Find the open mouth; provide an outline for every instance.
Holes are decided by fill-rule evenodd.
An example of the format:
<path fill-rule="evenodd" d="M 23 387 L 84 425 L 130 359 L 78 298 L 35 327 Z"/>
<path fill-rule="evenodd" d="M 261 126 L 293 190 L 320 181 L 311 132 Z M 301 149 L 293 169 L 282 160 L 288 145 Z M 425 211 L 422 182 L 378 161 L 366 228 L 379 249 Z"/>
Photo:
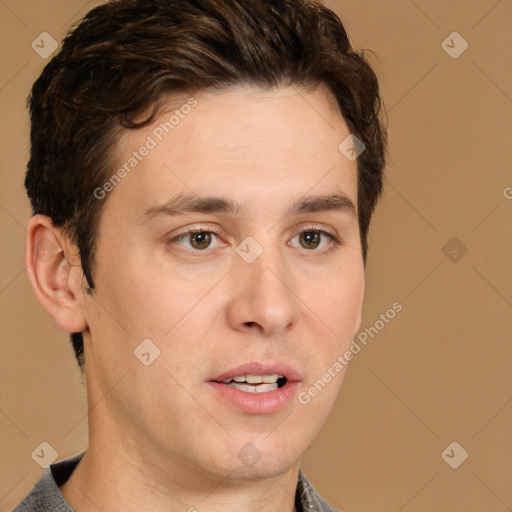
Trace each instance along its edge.
<path fill-rule="evenodd" d="M 292 366 L 282 363 L 261 363 L 257 361 L 253 361 L 238 366 L 216 376 L 207 383 L 221 401 L 247 414 L 271 414 L 276 413 L 286 407 L 292 402 L 298 391 L 303 380 L 300 372 Z"/>
<path fill-rule="evenodd" d="M 243 391 L 251 393 L 261 393 L 274 391 L 282 387 L 286 384 L 287 380 L 285 376 L 277 374 L 272 374 L 270 375 L 242 375 L 227 379 L 222 381 L 222 383 L 230 387 Z"/>

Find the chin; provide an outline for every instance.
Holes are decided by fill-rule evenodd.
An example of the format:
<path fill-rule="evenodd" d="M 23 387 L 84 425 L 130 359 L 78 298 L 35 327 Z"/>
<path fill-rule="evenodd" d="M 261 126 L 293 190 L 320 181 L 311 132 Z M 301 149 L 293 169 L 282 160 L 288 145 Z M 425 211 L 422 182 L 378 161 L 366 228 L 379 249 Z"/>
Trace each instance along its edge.
<path fill-rule="evenodd" d="M 250 441 L 244 441 L 241 443 L 235 443 L 242 448 L 231 451 L 231 458 L 228 462 L 230 467 L 225 469 L 231 473 L 229 478 L 235 480 L 246 481 L 258 479 L 265 479 L 278 477 L 290 470 L 291 467 L 299 463 L 302 456 L 301 448 L 307 448 L 300 446 L 293 447 L 287 446 L 283 439 L 276 438 L 276 442 L 272 443 L 267 439 L 263 438 L 259 441 L 256 435 L 254 442 Z"/>
<path fill-rule="evenodd" d="M 239 464 L 231 468 L 231 473 L 228 478 L 229 480 L 236 481 L 245 482 L 257 480 L 262 480 L 272 478 L 276 478 L 286 473 L 295 463 L 288 458 L 279 460 L 264 461 L 262 457 L 253 467 L 245 467 Z"/>

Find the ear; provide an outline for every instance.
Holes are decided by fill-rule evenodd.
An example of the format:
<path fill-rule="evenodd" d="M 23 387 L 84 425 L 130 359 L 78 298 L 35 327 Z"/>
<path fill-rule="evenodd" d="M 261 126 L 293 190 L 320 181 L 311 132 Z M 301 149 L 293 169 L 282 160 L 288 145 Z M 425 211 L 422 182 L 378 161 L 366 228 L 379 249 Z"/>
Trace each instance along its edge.
<path fill-rule="evenodd" d="M 84 300 L 83 274 L 77 249 L 60 228 L 56 228 L 49 217 L 42 215 L 35 215 L 29 221 L 26 235 L 25 262 L 26 271 L 37 300 L 54 321 L 60 329 L 70 333 L 84 331 L 87 327 L 83 306 Z"/>

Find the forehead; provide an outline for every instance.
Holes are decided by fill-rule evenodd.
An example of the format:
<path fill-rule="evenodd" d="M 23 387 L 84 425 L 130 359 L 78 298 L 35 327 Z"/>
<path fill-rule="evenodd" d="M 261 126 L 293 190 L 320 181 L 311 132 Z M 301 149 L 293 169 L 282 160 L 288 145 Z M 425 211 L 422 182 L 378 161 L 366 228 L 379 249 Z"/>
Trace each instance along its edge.
<path fill-rule="evenodd" d="M 332 136 L 348 135 L 348 128 L 333 95 L 326 86 L 321 85 L 311 92 L 294 86 L 270 90 L 247 85 L 217 90 L 204 90 L 191 94 L 182 93 L 164 96 L 160 101 L 160 106 L 155 119 L 152 124 L 140 130 L 121 130 L 118 146 L 118 157 L 122 157 L 142 140 L 146 135 L 151 134 L 158 145 L 171 135 L 175 138 L 180 137 L 180 145 L 199 147 L 204 142 L 213 147 L 221 144 L 223 148 L 238 146 L 243 143 L 256 145 L 260 142 L 278 145 L 294 145 L 298 148 L 297 140 L 307 137 L 311 144 L 304 149 L 311 149 L 312 144 L 322 142 L 327 144 L 326 151 L 337 152 L 337 144 L 333 144 Z"/>
<path fill-rule="evenodd" d="M 225 196 L 228 191 L 240 203 L 263 198 L 301 197 L 311 192 L 325 193 L 340 189 L 356 204 L 357 163 L 349 160 L 339 151 L 339 144 L 350 135 L 348 127 L 335 105 L 333 97 L 323 88 L 308 92 L 290 87 L 272 91 L 249 87 L 237 87 L 221 91 L 203 91 L 192 96 L 184 95 L 171 98 L 152 123 L 142 129 L 124 132 L 117 146 L 115 168 L 130 169 L 112 195 L 119 195 L 122 188 L 133 199 L 135 194 L 144 211 L 157 203 L 164 203 L 177 193 L 196 195 Z"/>
<path fill-rule="evenodd" d="M 196 122 L 183 122 L 183 131 L 187 131 L 186 139 L 195 145 L 205 142 L 212 148 L 218 147 L 225 149 L 230 147 L 251 146 L 262 144 L 286 147 L 293 146 L 296 152 L 299 147 L 299 142 L 305 142 L 306 137 L 311 143 L 304 148 L 309 151 L 314 144 L 323 143 L 330 147 L 332 142 L 331 138 L 334 133 L 347 130 L 345 122 L 335 105 L 335 101 L 331 94 L 323 87 L 313 92 L 308 92 L 292 87 L 275 90 L 264 90 L 253 87 L 236 87 L 224 91 L 202 92 L 195 96 L 197 105 L 189 116 Z M 324 149 L 337 150 L 335 146 Z"/>

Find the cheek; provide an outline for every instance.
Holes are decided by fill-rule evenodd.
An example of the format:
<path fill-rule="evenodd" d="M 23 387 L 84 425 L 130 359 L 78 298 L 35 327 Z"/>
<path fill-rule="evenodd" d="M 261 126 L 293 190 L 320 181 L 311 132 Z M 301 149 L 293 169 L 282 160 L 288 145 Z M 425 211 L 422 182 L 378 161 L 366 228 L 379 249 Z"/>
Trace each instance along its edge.
<path fill-rule="evenodd" d="M 353 335 L 358 320 L 362 305 L 364 293 L 364 274 L 358 271 L 354 272 L 339 269 L 330 273 L 328 278 L 322 280 L 318 286 L 312 287 L 309 282 L 309 292 L 305 292 L 305 297 L 304 301 L 318 321 L 322 324 L 324 329 L 339 343 L 345 344 Z M 304 290 L 308 290 L 308 286 L 304 286 Z"/>
<path fill-rule="evenodd" d="M 197 315 L 203 303 L 209 303 L 208 291 L 212 289 L 217 279 L 200 272 L 186 273 L 177 269 L 149 263 L 125 267 L 124 278 L 118 289 L 111 292 L 112 299 L 115 303 L 115 308 L 124 318 L 132 333 L 145 337 L 154 338 L 164 343 L 169 343 L 176 333 L 186 328 L 190 335 L 201 327 L 200 323 L 192 321 Z"/>
<path fill-rule="evenodd" d="M 360 313 L 363 301 L 364 293 L 364 277 L 362 273 L 348 275 L 349 276 L 341 282 L 340 286 L 335 287 L 331 290 L 333 301 L 334 314 L 338 317 L 341 324 L 346 328 L 353 329 Z M 351 330 L 350 335 L 354 334 Z"/>

